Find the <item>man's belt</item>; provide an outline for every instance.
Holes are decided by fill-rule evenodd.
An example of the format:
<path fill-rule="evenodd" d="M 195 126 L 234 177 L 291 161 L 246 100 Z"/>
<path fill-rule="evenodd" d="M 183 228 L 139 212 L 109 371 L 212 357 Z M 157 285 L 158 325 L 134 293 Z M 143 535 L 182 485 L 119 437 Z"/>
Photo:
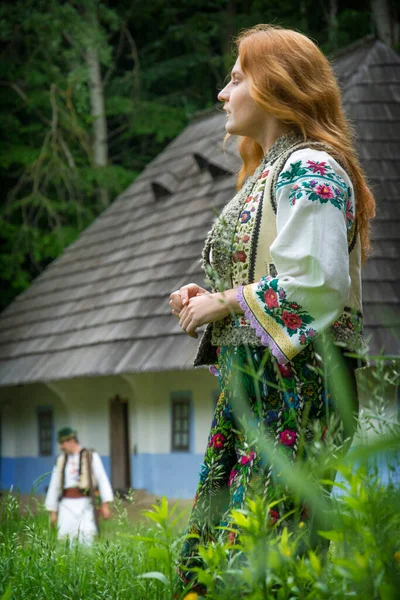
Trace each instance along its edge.
<path fill-rule="evenodd" d="M 62 497 L 65 498 L 78 498 L 87 497 L 87 494 L 86 494 L 80 489 L 76 487 L 72 487 L 74 488 L 67 488 L 63 490 Z"/>

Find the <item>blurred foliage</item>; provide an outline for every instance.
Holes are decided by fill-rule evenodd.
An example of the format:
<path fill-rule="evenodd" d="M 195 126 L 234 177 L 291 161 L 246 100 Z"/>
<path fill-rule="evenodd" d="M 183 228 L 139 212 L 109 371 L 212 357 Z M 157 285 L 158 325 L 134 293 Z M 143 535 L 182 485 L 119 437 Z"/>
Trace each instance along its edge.
<path fill-rule="evenodd" d="M 232 38 L 240 29 L 262 22 L 272 22 L 299 29 L 310 35 L 328 52 L 370 33 L 372 29 L 370 12 L 360 0 L 338 3 L 338 34 L 332 37 L 329 33 L 329 15 L 326 4 L 311 1 L 239 0 L 151 0 L 118 0 L 112 3 L 102 0 L 67 1 L 59 0 L 18 0 L 0 7 L 0 76 L 1 110 L 0 129 L 3 143 L 0 149 L 0 169 L 2 188 L 0 275 L 4 290 L 0 298 L 0 308 L 5 306 L 39 274 L 105 207 L 98 193 L 99 188 L 107 191 L 109 199 L 115 197 L 134 180 L 137 175 L 183 128 L 197 111 L 211 107 L 232 63 Z M 109 166 L 99 169 L 94 166 L 90 93 L 85 55 L 88 47 L 97 49 L 103 83 L 108 136 Z"/>

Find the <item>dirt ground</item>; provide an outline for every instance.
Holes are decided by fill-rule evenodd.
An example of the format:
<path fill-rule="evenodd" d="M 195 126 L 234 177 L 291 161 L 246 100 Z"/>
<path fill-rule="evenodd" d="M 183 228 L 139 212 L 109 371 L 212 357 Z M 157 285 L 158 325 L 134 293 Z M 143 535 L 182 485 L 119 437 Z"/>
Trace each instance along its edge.
<path fill-rule="evenodd" d="M 134 491 L 134 501 L 130 502 L 126 500 L 121 495 L 121 508 L 127 510 L 129 520 L 133 522 L 137 522 L 143 518 L 143 511 L 151 509 L 152 505 L 156 504 L 160 501 L 161 497 L 153 494 L 149 494 L 146 490 L 139 489 Z M 27 510 L 31 510 L 34 514 L 44 505 L 44 495 L 38 494 L 20 494 L 19 499 L 21 506 L 21 513 Z M 183 513 L 187 514 L 188 510 L 192 504 L 192 499 L 187 500 L 177 499 L 172 499 L 168 498 L 170 509 L 177 502 L 177 507 L 176 514 Z M 116 515 L 117 511 L 113 509 L 113 514 Z"/>

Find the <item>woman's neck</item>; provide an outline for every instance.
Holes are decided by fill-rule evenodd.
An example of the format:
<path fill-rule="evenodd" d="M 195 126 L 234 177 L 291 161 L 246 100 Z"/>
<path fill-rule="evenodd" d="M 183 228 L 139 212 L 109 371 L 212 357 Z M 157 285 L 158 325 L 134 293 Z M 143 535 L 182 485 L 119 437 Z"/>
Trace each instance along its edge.
<path fill-rule="evenodd" d="M 260 132 L 260 139 L 256 140 L 263 149 L 264 155 L 268 153 L 277 140 L 287 134 L 291 133 L 291 129 L 287 126 L 275 119 L 271 119 L 269 123 L 264 132 Z"/>

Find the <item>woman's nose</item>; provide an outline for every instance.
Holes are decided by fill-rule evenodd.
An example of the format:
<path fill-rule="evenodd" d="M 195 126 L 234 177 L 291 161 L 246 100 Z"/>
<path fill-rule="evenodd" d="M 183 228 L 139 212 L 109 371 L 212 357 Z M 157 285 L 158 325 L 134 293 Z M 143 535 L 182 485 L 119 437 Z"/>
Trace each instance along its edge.
<path fill-rule="evenodd" d="M 224 102 L 222 101 L 226 101 L 229 99 L 229 95 L 227 91 L 227 87 L 229 86 L 226 86 L 219 92 L 218 97 L 217 95 L 219 101 Z"/>

